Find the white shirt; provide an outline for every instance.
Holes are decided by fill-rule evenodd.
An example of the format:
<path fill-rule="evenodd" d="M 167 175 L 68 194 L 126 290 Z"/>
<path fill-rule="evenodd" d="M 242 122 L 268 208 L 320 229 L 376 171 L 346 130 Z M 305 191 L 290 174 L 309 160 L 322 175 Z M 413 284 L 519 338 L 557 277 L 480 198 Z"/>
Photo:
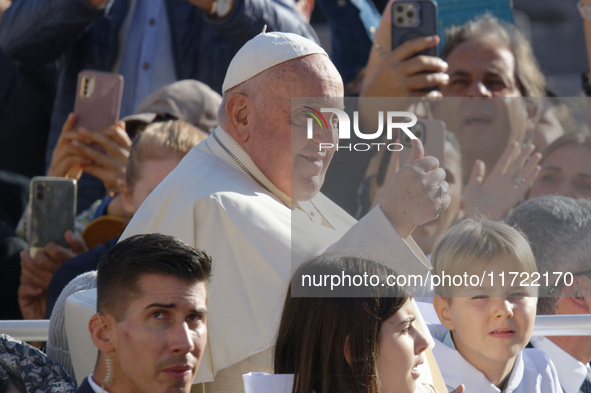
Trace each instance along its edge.
<path fill-rule="evenodd" d="M 104 389 L 100 386 L 93 380 L 93 375 L 95 374 L 90 374 L 87 378 L 88 381 L 91 387 L 94 391 L 96 393 L 110 393 L 105 389 Z"/>
<path fill-rule="evenodd" d="M 534 336 L 530 341 L 535 348 L 542 351 L 551 359 L 554 364 L 562 387 L 565 393 L 578 393 L 581 386 L 589 373 L 589 367 L 584 364 L 565 351 L 546 337 L 542 336 Z"/>
<path fill-rule="evenodd" d="M 440 325 L 428 325 L 435 342 L 433 353 L 448 388 L 455 388 L 460 384 L 465 384 L 465 393 L 501 393 L 501 390 L 488 380 L 485 375 L 471 364 L 455 349 L 448 346 L 442 342 L 448 331 Z M 557 393 L 562 392 L 556 371 L 550 359 L 541 351 L 534 349 L 526 348 L 518 353 L 512 370 L 509 376 L 503 393 Z"/>

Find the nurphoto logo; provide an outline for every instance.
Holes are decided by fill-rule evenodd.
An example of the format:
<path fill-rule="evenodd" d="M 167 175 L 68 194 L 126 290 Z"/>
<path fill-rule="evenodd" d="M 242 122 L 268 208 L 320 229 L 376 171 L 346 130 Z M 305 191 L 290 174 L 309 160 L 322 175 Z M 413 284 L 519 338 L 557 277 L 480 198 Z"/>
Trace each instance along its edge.
<path fill-rule="evenodd" d="M 320 111 L 308 106 L 304 106 L 306 114 L 310 116 L 307 122 L 307 139 L 313 139 L 314 127 L 314 119 L 321 130 L 329 129 L 329 125 L 322 113 L 332 112 L 338 117 L 338 138 L 339 142 L 336 146 L 332 143 L 319 143 L 319 151 L 334 149 L 338 150 L 359 151 L 367 151 L 373 148 L 379 149 L 384 147 L 391 151 L 399 151 L 403 149 L 403 145 L 397 142 L 389 142 L 400 137 L 399 132 L 394 133 L 394 130 L 400 130 L 406 134 L 410 139 L 418 139 L 409 128 L 414 126 L 417 122 L 417 118 L 414 113 L 403 111 L 396 111 L 378 112 L 378 127 L 377 131 L 370 133 L 362 132 L 359 127 L 359 118 L 358 111 L 354 111 L 353 116 L 353 132 L 359 139 L 377 142 L 343 144 L 342 142 L 351 139 L 351 122 L 349 116 L 344 110 L 335 108 L 320 108 Z M 386 128 L 386 139 L 388 142 L 383 142 L 382 135 Z M 409 121 L 401 121 L 401 120 L 409 119 Z"/>

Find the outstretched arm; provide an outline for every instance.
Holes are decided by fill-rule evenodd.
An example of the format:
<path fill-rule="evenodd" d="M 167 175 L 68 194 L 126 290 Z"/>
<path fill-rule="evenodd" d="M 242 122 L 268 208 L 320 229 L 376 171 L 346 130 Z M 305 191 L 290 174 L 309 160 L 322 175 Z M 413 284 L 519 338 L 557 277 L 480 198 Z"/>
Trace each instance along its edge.
<path fill-rule="evenodd" d="M 105 11 L 103 7 L 93 6 L 105 0 L 22 0 L 14 2 L 10 8 L 3 14 L 0 26 L 0 47 L 9 55 L 22 63 L 37 65 L 55 60 L 74 43 L 85 30 L 91 22 L 103 16 Z"/>

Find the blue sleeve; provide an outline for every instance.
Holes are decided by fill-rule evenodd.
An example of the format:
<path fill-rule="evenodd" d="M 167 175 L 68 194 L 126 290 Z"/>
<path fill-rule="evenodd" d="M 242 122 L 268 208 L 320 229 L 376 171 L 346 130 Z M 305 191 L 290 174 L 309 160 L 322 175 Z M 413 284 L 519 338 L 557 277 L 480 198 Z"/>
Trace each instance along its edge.
<path fill-rule="evenodd" d="M 15 0 L 9 8 L 3 15 L 0 22 L 0 46 L 9 56 L 23 63 L 37 64 L 53 61 L 63 53 L 81 36 L 92 21 L 104 15 L 104 9 L 96 9 L 88 4 L 85 0 Z"/>
<path fill-rule="evenodd" d="M 229 15 L 221 19 L 215 19 L 207 17 L 208 22 L 225 37 L 229 40 L 240 46 L 253 37 L 262 32 L 264 26 L 267 25 L 267 32 L 274 31 L 289 32 L 296 33 L 313 40 L 318 43 L 319 41 L 314 30 L 303 18 L 295 8 L 295 2 L 287 0 L 234 0 L 234 5 Z"/>
<path fill-rule="evenodd" d="M 362 68 L 366 66 L 369 56 L 373 37 L 381 19 L 380 14 L 372 0 L 316 0 L 316 3 L 328 21 L 331 34 L 331 58 L 346 84 L 354 80 Z"/>

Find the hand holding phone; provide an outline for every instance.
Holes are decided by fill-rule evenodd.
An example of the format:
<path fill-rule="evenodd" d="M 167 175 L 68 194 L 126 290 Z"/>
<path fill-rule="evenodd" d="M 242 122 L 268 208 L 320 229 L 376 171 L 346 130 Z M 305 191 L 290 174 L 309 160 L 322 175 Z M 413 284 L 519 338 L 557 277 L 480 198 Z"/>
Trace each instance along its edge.
<path fill-rule="evenodd" d="M 75 218 L 77 189 L 76 180 L 63 178 L 38 176 L 32 179 L 30 184 L 29 209 L 27 228 L 27 237 L 31 258 L 35 258 L 35 254 L 44 248 L 47 243 L 52 242 L 63 247 L 70 247 L 63 236 L 67 230 L 73 231 Z"/>
<path fill-rule="evenodd" d="M 123 88 L 123 77 L 119 74 L 88 70 L 84 70 L 79 73 L 74 110 L 76 117 L 76 128 L 85 128 L 92 131 L 99 131 L 116 123 L 119 119 Z"/>
<path fill-rule="evenodd" d="M 416 38 L 433 36 L 437 36 L 437 3 L 432 0 L 400 0 L 393 3 L 391 8 L 392 16 L 392 49 L 398 48 L 402 44 Z M 415 55 L 437 56 L 436 44 L 432 46 L 414 54 Z"/>

